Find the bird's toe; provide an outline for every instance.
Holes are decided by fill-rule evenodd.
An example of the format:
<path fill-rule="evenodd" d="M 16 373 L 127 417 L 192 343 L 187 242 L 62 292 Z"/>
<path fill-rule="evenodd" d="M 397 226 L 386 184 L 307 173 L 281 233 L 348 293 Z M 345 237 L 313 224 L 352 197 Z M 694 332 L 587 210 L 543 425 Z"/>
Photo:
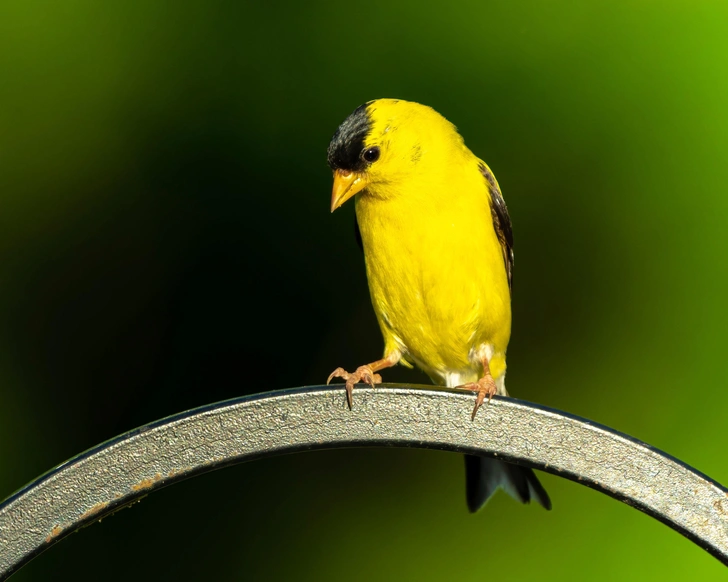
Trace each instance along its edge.
<path fill-rule="evenodd" d="M 351 375 L 347 371 L 340 367 L 338 367 L 328 376 L 326 384 L 329 385 L 332 379 L 336 377 L 341 378 L 347 379 Z"/>

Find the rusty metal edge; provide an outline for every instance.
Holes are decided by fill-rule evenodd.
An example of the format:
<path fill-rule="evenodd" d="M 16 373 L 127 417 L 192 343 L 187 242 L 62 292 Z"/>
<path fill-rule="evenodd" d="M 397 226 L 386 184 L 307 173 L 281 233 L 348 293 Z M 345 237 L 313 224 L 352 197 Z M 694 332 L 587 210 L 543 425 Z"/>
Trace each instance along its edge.
<path fill-rule="evenodd" d="M 569 414 L 511 398 L 495 397 L 472 424 L 468 412 L 472 397 L 462 392 L 424 386 L 388 385 L 357 390 L 354 410 L 347 411 L 340 388 L 321 386 L 296 388 L 238 398 L 197 408 L 144 425 L 92 448 L 45 473 L 0 503 L 0 580 L 5 580 L 30 560 L 71 533 L 133 503 L 154 490 L 221 467 L 265 457 L 308 450 L 368 446 L 391 446 L 439 449 L 497 457 L 564 477 L 605 493 L 665 523 L 728 565 L 728 490 L 710 478 L 669 455 L 615 430 Z"/>

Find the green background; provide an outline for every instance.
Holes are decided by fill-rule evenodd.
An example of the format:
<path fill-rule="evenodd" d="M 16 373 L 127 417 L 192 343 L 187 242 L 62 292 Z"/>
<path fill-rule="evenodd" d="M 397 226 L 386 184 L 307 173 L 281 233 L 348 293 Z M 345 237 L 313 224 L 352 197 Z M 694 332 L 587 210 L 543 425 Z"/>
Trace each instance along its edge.
<path fill-rule="evenodd" d="M 353 204 L 329 215 L 331 177 L 325 161 L 326 146 L 337 125 L 360 103 L 380 96 L 410 99 L 433 106 L 457 125 L 469 146 L 493 168 L 508 204 L 515 231 L 514 321 L 507 386 L 513 395 L 593 419 L 658 447 L 728 484 L 727 435 L 728 261 L 728 5 L 724 2 L 400 2 L 64 1 L 10 0 L 0 8 L 0 498 L 54 465 L 134 426 L 202 404 L 261 390 L 321 383 L 336 365 L 350 368 L 380 356 L 381 342 L 369 301 L 362 258 L 352 236 Z M 457 455 L 430 451 L 354 450 L 289 456 L 222 470 L 155 493 L 142 502 L 64 540 L 18 573 L 16 580 L 342 580 L 495 580 L 713 580 L 726 574 L 718 561 L 657 521 L 590 489 L 543 474 L 555 510 L 520 505 L 501 493 L 475 517 L 465 511 L 462 459 Z M 395 370 L 384 379 L 426 381 L 420 373 Z"/>

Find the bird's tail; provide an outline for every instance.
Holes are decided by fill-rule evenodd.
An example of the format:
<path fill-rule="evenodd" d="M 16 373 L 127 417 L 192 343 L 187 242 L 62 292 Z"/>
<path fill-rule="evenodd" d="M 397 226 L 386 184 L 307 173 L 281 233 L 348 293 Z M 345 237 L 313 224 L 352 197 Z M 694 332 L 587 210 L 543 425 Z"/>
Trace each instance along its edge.
<path fill-rule="evenodd" d="M 465 455 L 466 479 L 466 497 L 468 509 L 473 513 L 479 510 L 495 492 L 501 486 L 511 497 L 523 503 L 529 503 L 533 498 L 547 510 L 551 510 L 551 502 L 547 493 L 534 473 L 532 469 L 489 458 L 471 455 Z"/>
<path fill-rule="evenodd" d="M 465 455 L 466 481 L 466 499 L 468 508 L 472 514 L 482 508 L 498 488 L 502 488 L 514 499 L 523 503 L 529 503 L 533 499 L 546 509 L 551 510 L 551 501 L 546 491 L 539 481 L 532 469 L 519 466 L 491 458 L 472 455 Z M 445 384 L 449 387 L 456 387 L 467 382 L 477 381 L 477 376 L 458 375 L 445 378 Z M 497 389 L 497 394 L 503 396 L 509 396 L 505 386 L 505 374 L 494 379 Z"/>

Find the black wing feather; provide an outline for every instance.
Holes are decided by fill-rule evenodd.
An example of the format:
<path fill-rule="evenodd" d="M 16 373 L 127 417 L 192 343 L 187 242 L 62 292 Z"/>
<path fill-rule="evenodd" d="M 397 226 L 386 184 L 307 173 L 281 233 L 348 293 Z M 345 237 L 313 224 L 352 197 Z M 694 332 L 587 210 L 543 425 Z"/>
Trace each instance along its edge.
<path fill-rule="evenodd" d="M 514 259 L 512 226 L 505 201 L 493 174 L 487 166 L 481 162 L 479 168 L 487 183 L 490 196 L 490 206 L 494 227 L 503 252 L 505 266 L 508 278 L 509 287 L 512 291 L 512 275 Z"/>

